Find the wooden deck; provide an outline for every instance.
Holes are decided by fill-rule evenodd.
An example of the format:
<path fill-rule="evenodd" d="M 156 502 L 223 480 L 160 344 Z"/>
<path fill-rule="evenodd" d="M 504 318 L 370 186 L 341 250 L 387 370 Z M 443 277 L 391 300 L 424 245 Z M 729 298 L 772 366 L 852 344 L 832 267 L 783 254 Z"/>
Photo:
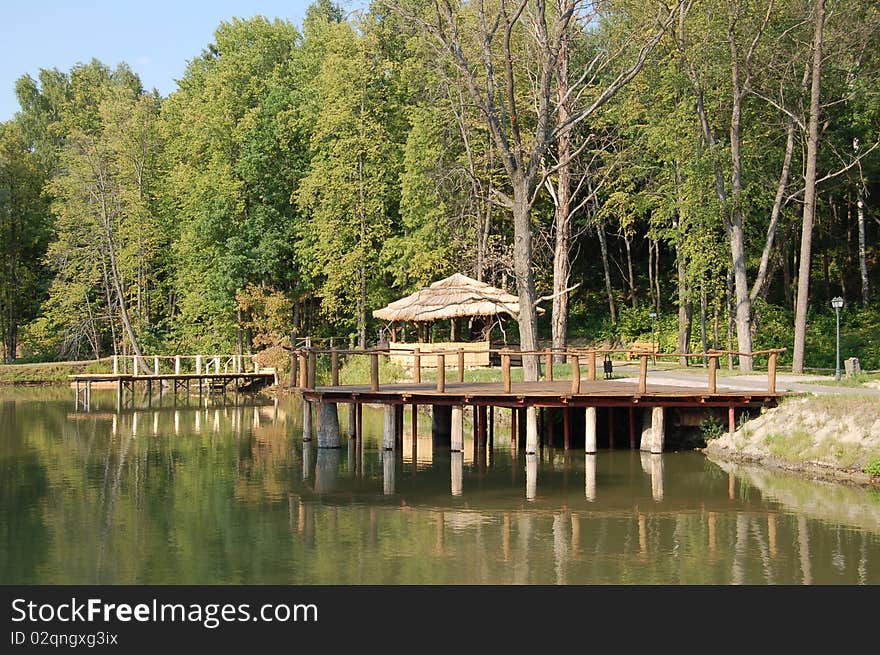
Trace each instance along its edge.
<path fill-rule="evenodd" d="M 447 382 L 443 392 L 438 391 L 434 383 L 402 383 L 381 385 L 377 391 L 366 385 L 346 385 L 317 387 L 312 390 L 305 389 L 301 391 L 307 400 L 320 402 L 402 404 L 458 405 L 510 407 L 598 407 L 644 405 L 659 406 L 752 406 L 776 402 L 783 394 L 760 391 L 728 390 L 711 392 L 705 387 L 652 384 L 641 394 L 637 384 L 629 382 L 581 379 L 579 393 L 572 393 L 572 382 L 568 380 L 511 383 L 511 393 L 505 393 L 503 382 L 459 383 Z"/>

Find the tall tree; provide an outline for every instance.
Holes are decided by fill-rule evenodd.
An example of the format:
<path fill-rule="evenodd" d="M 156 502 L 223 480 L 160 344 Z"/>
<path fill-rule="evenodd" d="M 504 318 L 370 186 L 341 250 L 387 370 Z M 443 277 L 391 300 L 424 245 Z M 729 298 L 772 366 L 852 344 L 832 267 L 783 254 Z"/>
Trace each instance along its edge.
<path fill-rule="evenodd" d="M 800 253 L 799 261 L 798 284 L 794 330 L 794 345 L 792 367 L 793 373 L 802 373 L 804 368 L 807 311 L 809 300 L 809 292 L 813 225 L 816 211 L 816 195 L 817 165 L 819 145 L 820 103 L 823 55 L 822 51 L 825 22 L 825 0 L 815 0 L 813 17 L 814 25 L 808 132 L 805 160 L 806 167 Z"/>
<path fill-rule="evenodd" d="M 0 123 L 0 342 L 2 346 L 2 361 L 11 362 L 16 360 L 19 328 L 35 317 L 45 289 L 47 272 L 42 261 L 49 235 L 48 206 L 41 193 L 44 182 L 44 173 L 38 156 L 29 145 L 17 121 Z"/>
<path fill-rule="evenodd" d="M 592 115 L 636 76 L 675 15 L 664 7 L 648 23 L 658 25 L 638 42 L 628 44 L 637 51 L 606 84 L 595 87 L 598 69 L 610 64 L 600 53 L 578 76 L 569 89 L 569 98 L 578 98 L 582 101 L 564 124 L 553 121 L 553 83 L 565 37 L 575 26 L 610 17 L 600 16 L 601 6 L 574 0 L 564 2 L 559 13 L 549 9 L 545 0 L 500 1 L 492 4 L 441 0 L 434 5 L 433 12 L 418 13 L 401 4 L 391 2 L 392 6 L 426 34 L 438 48 L 438 53 L 458 70 L 463 89 L 485 117 L 495 147 L 503 164 L 510 189 L 509 195 L 496 190 L 496 198 L 512 213 L 514 233 L 514 265 L 520 309 L 518 319 L 521 348 L 529 352 L 537 349 L 537 302 L 533 264 L 533 233 L 531 211 L 542 174 L 542 162 L 552 144 L 575 125 Z M 514 54 L 515 44 L 527 41 L 532 64 L 531 74 L 519 68 Z M 523 361 L 525 380 L 537 380 L 537 357 L 527 356 Z M 529 97 L 524 99 L 517 88 L 531 78 Z"/>

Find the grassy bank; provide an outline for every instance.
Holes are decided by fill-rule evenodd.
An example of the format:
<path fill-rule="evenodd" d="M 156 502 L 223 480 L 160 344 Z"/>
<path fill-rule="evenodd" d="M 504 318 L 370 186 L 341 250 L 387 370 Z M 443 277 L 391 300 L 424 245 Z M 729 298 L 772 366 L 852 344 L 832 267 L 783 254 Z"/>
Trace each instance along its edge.
<path fill-rule="evenodd" d="M 67 376 L 75 374 L 108 372 L 110 368 L 111 357 L 98 360 L 76 361 L 0 365 L 0 385 L 68 384 L 70 380 Z"/>
<path fill-rule="evenodd" d="M 880 404 L 875 396 L 847 395 L 826 395 L 804 398 L 791 398 L 756 418 L 745 423 L 733 434 L 724 434 L 708 442 L 706 453 L 724 458 L 742 459 L 814 473 L 836 476 L 867 482 L 880 463 Z"/>

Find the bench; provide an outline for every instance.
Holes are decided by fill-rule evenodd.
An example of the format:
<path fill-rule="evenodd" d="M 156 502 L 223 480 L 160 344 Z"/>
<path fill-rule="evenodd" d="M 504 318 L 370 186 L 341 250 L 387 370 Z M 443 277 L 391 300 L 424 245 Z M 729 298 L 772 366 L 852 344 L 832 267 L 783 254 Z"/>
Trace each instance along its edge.
<path fill-rule="evenodd" d="M 629 351 L 627 354 L 627 360 L 633 360 L 638 358 L 640 354 L 647 354 L 654 355 L 659 354 L 659 345 L 648 342 L 634 342 L 629 345 Z"/>

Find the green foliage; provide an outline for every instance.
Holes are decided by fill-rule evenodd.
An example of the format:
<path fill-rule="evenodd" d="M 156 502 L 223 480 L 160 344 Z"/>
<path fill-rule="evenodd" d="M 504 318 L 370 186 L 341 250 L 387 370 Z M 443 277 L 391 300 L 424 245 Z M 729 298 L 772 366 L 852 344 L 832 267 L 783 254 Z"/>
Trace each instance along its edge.
<path fill-rule="evenodd" d="M 204 51 L 188 63 L 177 90 L 164 100 L 144 91 L 136 74 L 124 63 L 113 69 L 96 60 L 19 79 L 15 87 L 22 111 L 0 132 L 0 324 L 6 351 L 16 338 L 31 357 L 93 357 L 138 344 L 151 351 L 226 351 L 300 336 L 372 339 L 380 326 L 370 311 L 457 270 L 514 291 L 510 169 L 455 64 L 415 22 L 380 4 L 348 15 L 329 0 L 310 5 L 301 31 L 286 21 L 258 17 L 222 22 Z M 569 338 L 616 346 L 651 340 L 650 308 L 657 308 L 653 339 L 666 354 L 678 350 L 678 304 L 692 308 L 691 350 L 699 350 L 702 300 L 708 347 L 728 348 L 730 241 L 726 227 L 736 211 L 743 216 L 747 284 L 755 282 L 784 156 L 787 110 L 799 116 L 803 67 L 809 63 L 810 9 L 804 2 L 776 2 L 767 19 L 759 6 L 711 0 L 674 23 L 635 78 L 610 102 L 566 133 L 578 155 L 571 163 L 572 255 Z M 860 1 L 829 19 L 820 174 L 824 175 L 815 231 L 806 366 L 834 367 L 834 317 L 827 300 L 840 292 L 848 298 L 841 325 L 842 357 L 859 356 L 864 369 L 880 369 L 880 304 L 859 304 L 857 198 L 868 207 L 865 262 L 874 281 L 880 256 L 873 212 L 880 158 L 875 150 L 838 176 L 857 139 L 870 145 L 880 133 L 877 8 Z M 791 173 L 770 254 L 770 284 L 752 303 L 753 348 L 787 347 L 780 364 L 790 363 L 801 194 L 799 176 Z M 569 83 L 605 51 L 618 54 L 572 102 L 575 109 L 634 60 L 643 28 L 656 22 L 653 7 L 626 0 L 602 4 L 600 20 L 587 27 L 575 18 L 569 37 Z M 498 128 L 509 141 L 516 136 L 508 98 L 515 98 L 523 150 L 528 151 L 536 126 L 534 38 L 526 28 L 531 8 L 511 30 L 512 80 L 498 75 L 494 92 L 504 105 Z M 535 237 L 531 263 L 539 296 L 553 288 L 554 198 L 559 175 L 554 144 L 539 163 L 549 179 L 534 190 L 530 224 Z M 499 66 L 505 54 L 501 38 L 487 44 L 475 39 L 477 15 L 464 3 L 456 14 L 477 86 L 486 85 L 485 47 Z M 734 190 L 731 127 L 733 90 L 730 63 L 735 56 L 743 74 L 753 39 L 751 90 L 741 98 L 741 189 Z M 796 128 L 792 171 L 803 169 L 804 133 Z M 550 311 L 538 320 L 541 337 L 551 336 Z M 518 327 L 511 321 L 502 339 L 516 343 Z M 604 279 L 607 270 L 616 316 L 612 319 Z M 607 256 L 600 255 L 599 233 L 606 237 Z"/>
<path fill-rule="evenodd" d="M 700 431 L 705 441 L 709 441 L 720 437 L 724 435 L 726 431 L 726 427 L 723 421 L 716 416 L 713 415 L 703 420 L 700 424 Z"/>
<path fill-rule="evenodd" d="M 873 458 L 864 468 L 864 472 L 873 477 L 880 477 L 880 458 Z"/>

